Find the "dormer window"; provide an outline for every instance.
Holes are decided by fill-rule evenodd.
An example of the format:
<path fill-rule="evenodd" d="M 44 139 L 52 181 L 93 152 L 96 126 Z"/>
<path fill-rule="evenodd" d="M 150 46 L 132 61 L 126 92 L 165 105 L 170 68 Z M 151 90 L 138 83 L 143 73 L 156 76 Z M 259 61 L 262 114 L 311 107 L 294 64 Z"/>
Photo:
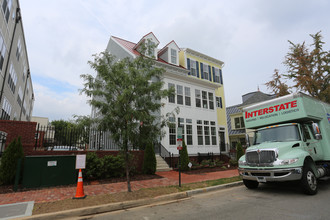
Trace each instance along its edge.
<path fill-rule="evenodd" d="M 156 46 L 154 42 L 150 39 L 148 39 L 147 42 L 146 47 L 147 45 L 147 48 L 146 55 L 150 57 L 155 57 L 155 48 Z"/>
<path fill-rule="evenodd" d="M 207 80 L 209 80 L 209 65 L 205 64 L 203 64 L 203 71 L 202 75 L 203 73 L 203 78 Z"/>
<path fill-rule="evenodd" d="M 173 64 L 177 64 L 177 51 L 175 49 L 171 49 L 171 63 Z"/>
<path fill-rule="evenodd" d="M 192 76 L 196 76 L 197 70 L 196 65 L 196 61 L 192 60 L 190 60 L 190 71 Z"/>

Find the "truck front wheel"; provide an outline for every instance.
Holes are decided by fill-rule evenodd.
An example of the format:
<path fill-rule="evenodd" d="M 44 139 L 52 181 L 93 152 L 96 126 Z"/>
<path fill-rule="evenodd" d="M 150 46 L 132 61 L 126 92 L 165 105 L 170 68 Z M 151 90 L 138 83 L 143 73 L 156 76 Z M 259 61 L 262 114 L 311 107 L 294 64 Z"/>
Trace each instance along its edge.
<path fill-rule="evenodd" d="M 246 187 L 250 189 L 255 189 L 258 187 L 259 183 L 256 181 L 249 180 L 243 179 L 243 182 Z"/>
<path fill-rule="evenodd" d="M 317 179 L 310 165 L 309 164 L 305 164 L 305 165 L 303 168 L 303 173 L 301 181 L 301 185 L 304 193 L 308 194 L 309 195 L 314 195 L 316 194 L 318 189 L 317 186 Z"/>

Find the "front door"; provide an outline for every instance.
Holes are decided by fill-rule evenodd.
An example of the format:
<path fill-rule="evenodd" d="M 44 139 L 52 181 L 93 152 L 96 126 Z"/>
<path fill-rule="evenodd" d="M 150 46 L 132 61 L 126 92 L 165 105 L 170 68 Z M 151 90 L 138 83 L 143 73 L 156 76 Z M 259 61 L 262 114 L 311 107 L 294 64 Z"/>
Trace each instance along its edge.
<path fill-rule="evenodd" d="M 225 132 L 221 131 L 219 131 L 219 143 L 220 141 L 219 145 L 220 143 L 220 148 L 221 152 L 225 152 L 226 151 L 225 140 Z"/>

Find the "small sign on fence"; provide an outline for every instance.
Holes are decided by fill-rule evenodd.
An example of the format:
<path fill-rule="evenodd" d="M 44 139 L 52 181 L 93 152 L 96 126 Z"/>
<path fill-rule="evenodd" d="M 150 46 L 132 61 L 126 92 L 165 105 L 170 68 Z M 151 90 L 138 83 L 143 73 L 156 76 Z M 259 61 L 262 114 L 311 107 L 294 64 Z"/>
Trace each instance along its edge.
<path fill-rule="evenodd" d="M 76 169 L 85 169 L 86 159 L 86 154 L 82 155 L 76 155 Z"/>

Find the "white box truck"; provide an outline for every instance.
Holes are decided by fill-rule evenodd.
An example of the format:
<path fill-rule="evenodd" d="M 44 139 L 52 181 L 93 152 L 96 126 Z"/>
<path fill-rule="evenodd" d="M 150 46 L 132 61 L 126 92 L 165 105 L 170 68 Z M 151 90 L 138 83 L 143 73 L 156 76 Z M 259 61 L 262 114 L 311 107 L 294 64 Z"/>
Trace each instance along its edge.
<path fill-rule="evenodd" d="M 318 189 L 317 184 L 317 179 L 326 176 L 330 176 L 330 107 L 329 103 L 322 102 L 302 93 L 296 93 L 270 100 L 253 105 L 243 109 L 243 115 L 246 129 L 252 129 L 254 134 L 252 144 L 248 135 L 246 135 L 247 143 L 249 143 L 244 156 L 239 159 L 239 173 L 243 179 L 245 186 L 250 189 L 257 188 L 259 183 L 287 181 L 299 181 L 304 192 L 311 195 L 316 194 Z"/>

